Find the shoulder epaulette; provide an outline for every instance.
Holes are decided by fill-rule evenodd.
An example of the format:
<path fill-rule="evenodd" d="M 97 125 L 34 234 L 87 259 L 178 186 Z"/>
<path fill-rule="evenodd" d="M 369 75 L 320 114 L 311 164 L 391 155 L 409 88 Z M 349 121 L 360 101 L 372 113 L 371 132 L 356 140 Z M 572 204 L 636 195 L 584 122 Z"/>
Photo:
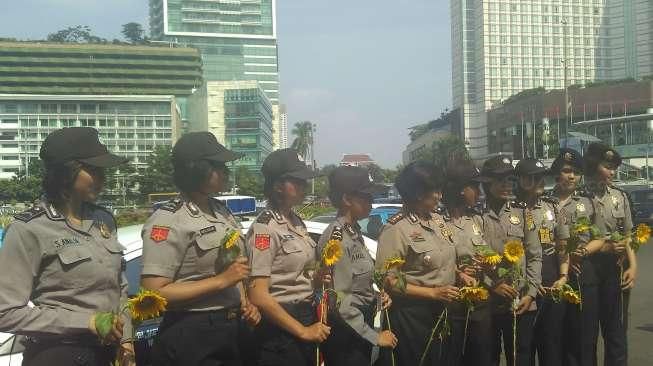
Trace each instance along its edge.
<path fill-rule="evenodd" d="M 520 201 L 510 201 L 509 203 L 509 207 L 514 208 L 524 209 L 528 206 L 527 205 L 525 202 Z"/>
<path fill-rule="evenodd" d="M 590 198 L 594 198 L 595 194 L 586 187 L 587 186 L 581 186 L 583 187 L 579 187 L 575 192 L 576 195 L 583 197 Z"/>
<path fill-rule="evenodd" d="M 34 206 L 29 209 L 20 213 L 14 215 L 14 218 L 21 221 L 26 222 L 28 222 L 35 218 L 44 214 L 45 214 L 45 210 L 41 207 L 39 206 Z"/>
<path fill-rule="evenodd" d="M 334 226 L 330 236 L 330 240 L 334 240 L 341 241 L 343 240 L 343 229 L 339 226 Z"/>
<path fill-rule="evenodd" d="M 264 210 L 257 218 L 256 222 L 259 223 L 268 225 L 267 224 L 269 223 L 273 216 L 273 213 L 269 210 Z"/>
<path fill-rule="evenodd" d="M 173 213 L 177 211 L 182 207 L 183 203 L 181 199 L 177 198 L 174 199 L 169 201 L 161 206 L 159 208 Z"/>
<path fill-rule="evenodd" d="M 404 218 L 404 214 L 403 212 L 399 212 L 397 213 L 388 219 L 388 223 L 392 224 L 393 225 L 397 223 L 403 219 Z"/>
<path fill-rule="evenodd" d="M 437 214 L 444 216 L 447 212 L 446 208 L 443 206 L 438 206 L 435 210 L 434 212 Z"/>
<path fill-rule="evenodd" d="M 552 195 L 543 195 L 541 198 L 543 201 L 551 203 L 555 205 L 558 205 L 560 202 L 560 200 L 556 197 Z"/>

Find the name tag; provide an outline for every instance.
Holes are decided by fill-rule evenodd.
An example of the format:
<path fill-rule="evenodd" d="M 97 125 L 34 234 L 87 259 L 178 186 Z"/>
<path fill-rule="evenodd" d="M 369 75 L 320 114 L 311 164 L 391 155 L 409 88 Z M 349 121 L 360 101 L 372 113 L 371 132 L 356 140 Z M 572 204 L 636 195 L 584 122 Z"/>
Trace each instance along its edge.
<path fill-rule="evenodd" d="M 80 242 L 78 238 L 74 237 L 70 238 L 66 238 L 56 239 L 54 242 L 55 247 L 58 249 L 65 247 L 77 245 L 80 245 Z"/>
<path fill-rule="evenodd" d="M 540 230 L 539 228 L 539 236 L 541 244 L 549 244 L 553 241 L 552 240 L 551 230 L 545 228 L 541 228 Z"/>

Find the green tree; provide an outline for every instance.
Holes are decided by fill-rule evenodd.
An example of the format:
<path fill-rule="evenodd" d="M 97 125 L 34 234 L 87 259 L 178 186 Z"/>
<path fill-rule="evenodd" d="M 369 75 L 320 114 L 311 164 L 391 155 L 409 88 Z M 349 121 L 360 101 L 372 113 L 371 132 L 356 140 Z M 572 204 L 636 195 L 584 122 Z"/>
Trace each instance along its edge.
<path fill-rule="evenodd" d="M 145 41 L 145 32 L 141 24 L 135 22 L 131 22 L 122 25 L 122 30 L 121 32 L 124 38 L 132 43 L 141 43 Z"/>
<path fill-rule="evenodd" d="M 105 170 L 105 174 L 106 178 L 105 183 L 105 194 L 111 197 L 114 201 L 120 202 L 120 204 L 127 204 L 127 200 L 131 201 L 138 200 L 140 196 L 138 188 L 139 178 L 140 180 L 139 173 L 135 165 L 128 163 L 116 167 Z"/>
<path fill-rule="evenodd" d="M 71 43 L 106 43 L 108 40 L 93 35 L 90 27 L 86 25 L 79 25 L 75 26 L 69 27 L 50 34 L 47 36 L 47 40 L 52 42 Z"/>
<path fill-rule="evenodd" d="M 309 121 L 297 122 L 291 132 L 295 137 L 291 147 L 298 152 L 298 154 L 306 159 L 310 149 L 313 144 L 313 124 Z"/>
<path fill-rule="evenodd" d="M 148 167 L 145 172 L 141 172 L 136 179 L 140 193 L 144 196 L 151 193 L 159 193 L 176 192 L 177 190 L 173 182 L 172 175 L 173 170 L 172 166 L 171 151 L 171 147 L 167 145 L 160 145 L 155 147 L 154 151 L 150 155 L 147 160 Z"/>
<path fill-rule="evenodd" d="M 469 153 L 465 146 L 464 142 L 456 136 L 452 135 L 447 135 L 434 142 L 431 148 L 427 149 L 416 159 L 433 163 L 439 167 L 445 167 L 448 161 L 455 159 L 470 159 Z"/>
<path fill-rule="evenodd" d="M 236 168 L 234 175 L 235 179 L 235 183 L 238 189 L 238 195 L 244 195 L 253 196 L 259 198 L 263 197 L 263 180 L 261 176 L 252 172 L 244 166 L 241 166 Z"/>

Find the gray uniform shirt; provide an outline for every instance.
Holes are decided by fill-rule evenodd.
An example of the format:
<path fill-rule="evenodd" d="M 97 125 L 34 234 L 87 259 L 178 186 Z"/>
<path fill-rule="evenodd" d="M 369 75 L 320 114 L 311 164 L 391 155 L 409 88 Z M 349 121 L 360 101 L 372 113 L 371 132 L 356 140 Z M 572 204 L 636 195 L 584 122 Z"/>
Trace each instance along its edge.
<path fill-rule="evenodd" d="M 95 205 L 85 204 L 82 211 L 82 224 L 79 228 L 71 224 L 48 203 L 42 202 L 31 209 L 16 216 L 16 220 L 9 226 L 0 251 L 0 266 L 4 274 L 0 277 L 0 331 L 37 337 L 90 335 L 89 326 L 90 317 L 97 312 L 118 312 L 127 299 L 127 280 L 123 273 L 122 246 L 118 241 L 114 218 L 109 212 Z M 124 338 L 132 338 L 131 322 L 125 319 Z M 31 300 L 35 307 L 27 306 Z"/>
<path fill-rule="evenodd" d="M 484 225 L 483 230 L 486 240 L 491 248 L 495 250 L 498 254 L 502 255 L 504 250 L 504 246 L 507 241 L 515 239 L 521 241 L 523 245 L 525 254 L 521 261 L 522 271 L 526 278 L 527 282 L 520 290 L 522 296 L 528 295 L 534 298 L 537 296 L 538 288 L 541 284 L 542 256 L 542 248 L 537 237 L 537 230 L 527 230 L 525 226 L 526 224 L 526 209 L 514 202 L 508 200 L 497 213 L 492 210 L 487 210 L 483 215 L 483 221 Z M 504 299 L 493 296 L 493 302 L 500 309 L 505 310 L 506 306 L 509 310 L 509 301 Z M 530 310 L 535 310 L 537 305 L 533 301 Z"/>
<path fill-rule="evenodd" d="M 484 245 L 488 245 L 484 237 L 484 234 L 482 230 L 483 224 L 483 218 L 478 212 L 472 209 L 467 210 L 465 215 L 459 218 L 452 218 L 445 214 L 445 219 L 451 230 L 453 236 L 453 240 L 455 244 L 456 252 L 458 258 L 470 257 L 476 254 L 476 248 Z"/>
<path fill-rule="evenodd" d="M 542 268 L 542 282 L 544 286 L 551 286 L 559 277 L 559 263 L 556 244 L 557 240 L 565 240 L 569 238 L 569 228 L 565 218 L 560 212 L 558 205 L 555 198 L 546 197 L 537 201 L 533 208 L 527 211 L 526 224 L 526 229 L 530 231 L 535 231 L 537 235 L 538 241 L 542 248 L 543 261 Z M 530 220 L 528 215 L 532 215 Z"/>
<path fill-rule="evenodd" d="M 632 231 L 633 225 L 630 204 L 625 192 L 613 187 L 608 186 L 603 192 L 593 192 L 594 196 L 593 200 L 595 212 L 595 223 L 599 229 L 603 234 L 608 235 L 616 231 L 625 234 Z"/>
<path fill-rule="evenodd" d="M 232 231 L 241 232 L 241 227 L 224 205 L 217 200 L 209 201 L 215 216 L 205 214 L 193 203 L 182 198 L 174 200 L 158 209 L 146 222 L 142 230 L 143 246 L 142 274 L 169 278 L 174 282 L 187 282 L 200 280 L 218 275 L 225 269 L 220 264 L 219 257 L 224 238 Z M 240 306 L 240 293 L 236 285 L 214 293 L 210 293 L 203 297 L 180 305 L 170 305 L 168 310 L 198 311 L 216 310 Z M 243 241 L 240 237 L 237 244 L 243 249 Z"/>
<path fill-rule="evenodd" d="M 251 270 L 250 277 L 269 277 L 269 293 L 281 304 L 289 304 L 310 301 L 313 291 L 312 280 L 306 272 L 307 266 L 317 260 L 316 253 L 316 244 L 309 235 L 303 222 L 296 214 L 292 213 L 291 223 L 277 212 L 270 210 L 264 210 L 247 232 L 247 245 L 250 256 Z"/>
<path fill-rule="evenodd" d="M 560 215 L 564 217 L 570 232 L 581 217 L 586 217 L 592 222 L 594 215 L 594 211 L 593 204 L 590 199 L 573 193 L 567 200 L 559 202 L 560 210 Z M 584 246 L 590 241 L 590 233 L 585 233 L 580 236 L 581 241 L 579 245 Z"/>
<path fill-rule="evenodd" d="M 318 244 L 318 252 L 319 254 L 330 239 L 340 240 L 343 253 L 340 259 L 333 267 L 333 286 L 336 291 L 344 294 L 339 306 L 338 311 L 343 320 L 358 334 L 374 345 L 377 345 L 378 333 L 365 322 L 364 315 L 361 309 L 368 310 L 375 303 L 375 292 L 372 286 L 374 271 L 374 261 L 365 246 L 363 238 L 358 225 L 353 226 L 346 223 L 344 219 L 340 217 L 326 229 L 322 235 Z"/>
<path fill-rule="evenodd" d="M 419 219 L 416 215 L 402 212 L 393 216 L 383 228 L 379 238 L 377 251 L 376 266 L 377 270 L 383 270 L 386 260 L 393 257 L 401 257 L 406 261 L 402 269 L 405 273 L 407 282 L 418 286 L 431 287 L 451 285 L 455 285 L 456 261 L 456 252 L 451 232 L 441 215 L 433 213 L 430 220 L 426 221 Z"/>

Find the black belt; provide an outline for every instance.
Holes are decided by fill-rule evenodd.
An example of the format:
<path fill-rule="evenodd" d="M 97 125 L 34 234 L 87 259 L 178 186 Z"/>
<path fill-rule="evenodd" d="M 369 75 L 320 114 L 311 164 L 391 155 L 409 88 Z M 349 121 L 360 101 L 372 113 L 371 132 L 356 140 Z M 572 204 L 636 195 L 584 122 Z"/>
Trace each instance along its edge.
<path fill-rule="evenodd" d="M 197 320 L 208 319 L 211 321 L 231 321 L 239 318 L 240 308 L 226 308 L 226 309 L 199 311 L 167 311 L 164 316 L 164 321 L 169 322 L 175 322 L 183 320 Z"/>
<path fill-rule="evenodd" d="M 66 337 L 58 336 L 34 337 L 27 336 L 29 337 L 25 337 L 25 346 L 40 346 L 47 347 L 59 345 L 81 346 L 88 347 L 99 347 L 97 348 L 113 347 L 113 345 L 103 345 L 97 337 L 93 336 Z"/>

